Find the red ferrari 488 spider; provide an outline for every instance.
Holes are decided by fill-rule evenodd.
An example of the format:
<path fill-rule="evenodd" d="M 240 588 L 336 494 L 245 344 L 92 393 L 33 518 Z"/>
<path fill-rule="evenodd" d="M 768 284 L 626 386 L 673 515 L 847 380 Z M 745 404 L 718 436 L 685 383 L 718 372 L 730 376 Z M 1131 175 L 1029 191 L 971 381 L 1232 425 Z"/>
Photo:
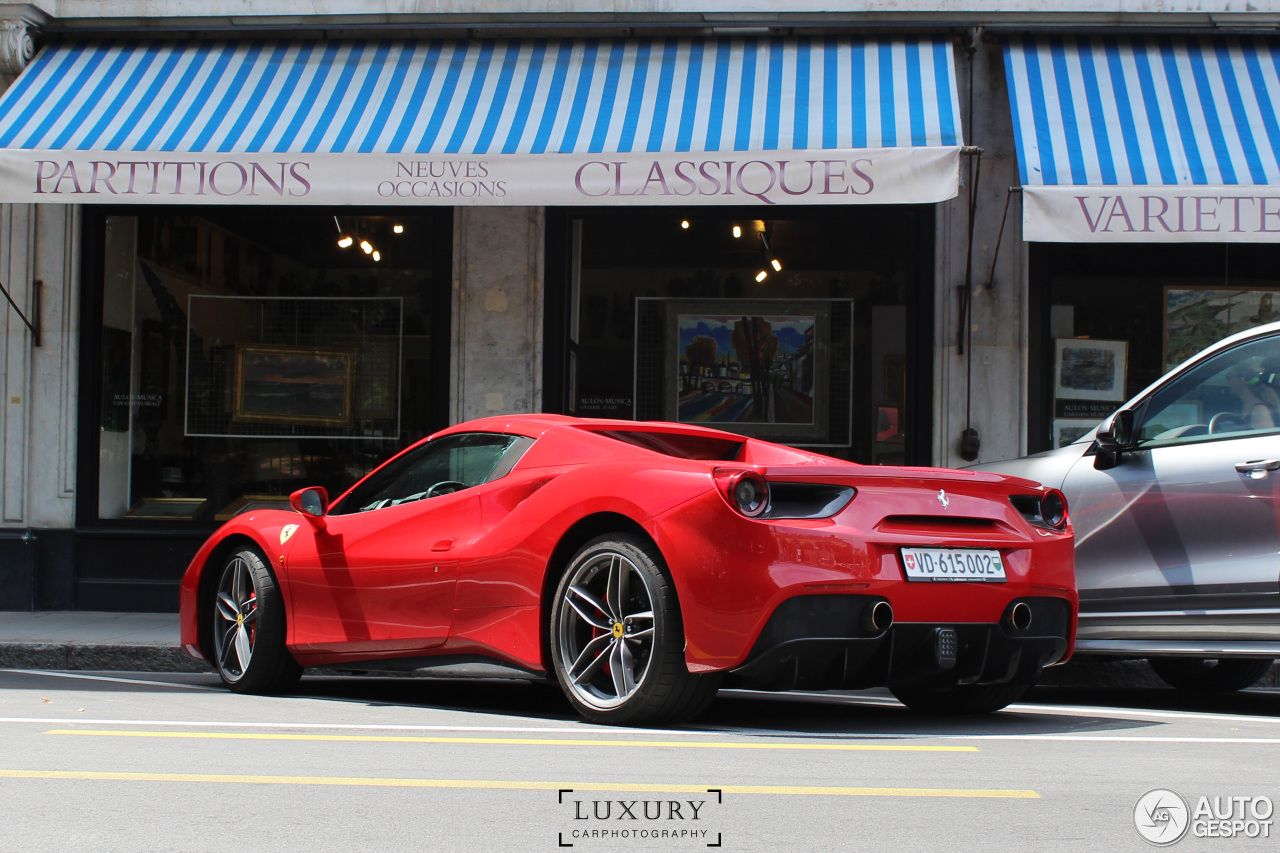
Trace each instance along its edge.
<path fill-rule="evenodd" d="M 721 685 L 771 690 L 888 687 L 908 706 L 924 711 L 977 714 L 1006 706 L 1035 681 L 1043 667 L 1066 660 L 1074 639 L 1076 610 L 1072 535 L 1062 494 L 1022 479 L 967 471 L 863 466 L 728 433 L 685 425 L 530 415 L 478 420 L 447 429 L 393 457 L 332 503 L 321 487 L 294 492 L 290 510 L 252 510 L 230 520 L 199 550 L 185 575 L 181 589 L 182 642 L 190 654 L 211 661 L 231 690 L 251 693 L 287 690 L 312 664 L 367 671 L 423 670 L 483 661 L 529 677 L 556 679 L 577 712 L 594 721 L 629 724 L 687 719 L 705 708 Z"/>

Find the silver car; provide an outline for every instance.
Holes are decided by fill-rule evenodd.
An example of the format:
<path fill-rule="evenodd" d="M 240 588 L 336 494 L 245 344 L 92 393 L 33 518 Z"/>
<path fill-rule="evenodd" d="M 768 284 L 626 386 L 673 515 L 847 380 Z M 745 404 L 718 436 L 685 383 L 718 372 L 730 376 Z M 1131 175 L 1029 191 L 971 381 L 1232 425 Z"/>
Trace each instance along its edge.
<path fill-rule="evenodd" d="M 977 468 L 1035 479 L 1066 493 L 1075 533 L 1080 612 L 1076 654 L 1148 658 L 1156 672 L 1171 685 L 1192 691 L 1241 690 L 1260 678 L 1280 652 L 1280 322 L 1238 333 L 1204 350 L 1156 382 L 1076 442 L 1056 450 Z"/>

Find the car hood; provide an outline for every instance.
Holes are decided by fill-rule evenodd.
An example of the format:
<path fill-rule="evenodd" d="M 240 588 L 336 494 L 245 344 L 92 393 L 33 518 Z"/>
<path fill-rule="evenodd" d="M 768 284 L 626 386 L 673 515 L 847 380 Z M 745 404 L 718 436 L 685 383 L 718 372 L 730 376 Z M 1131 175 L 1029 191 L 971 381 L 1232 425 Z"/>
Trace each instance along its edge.
<path fill-rule="evenodd" d="M 1061 489 L 1067 474 L 1092 446 L 1093 432 L 1078 442 L 1061 448 L 1019 458 L 973 466 L 967 470 L 971 470 L 1012 475 L 1035 481 L 1049 487 Z"/>

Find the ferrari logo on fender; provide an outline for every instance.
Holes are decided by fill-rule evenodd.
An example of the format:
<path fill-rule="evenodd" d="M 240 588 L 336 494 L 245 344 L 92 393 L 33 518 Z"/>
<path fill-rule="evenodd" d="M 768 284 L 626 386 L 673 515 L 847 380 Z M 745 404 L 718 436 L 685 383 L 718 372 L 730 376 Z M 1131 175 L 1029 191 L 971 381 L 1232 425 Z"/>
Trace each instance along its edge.
<path fill-rule="evenodd" d="M 937 499 L 943 509 L 948 510 L 950 501 L 946 494 L 945 490 L 940 490 L 937 495 Z"/>
<path fill-rule="evenodd" d="M 280 544 L 284 544 L 288 541 L 298 528 L 299 525 L 295 524 L 289 524 L 282 528 L 279 536 Z"/>

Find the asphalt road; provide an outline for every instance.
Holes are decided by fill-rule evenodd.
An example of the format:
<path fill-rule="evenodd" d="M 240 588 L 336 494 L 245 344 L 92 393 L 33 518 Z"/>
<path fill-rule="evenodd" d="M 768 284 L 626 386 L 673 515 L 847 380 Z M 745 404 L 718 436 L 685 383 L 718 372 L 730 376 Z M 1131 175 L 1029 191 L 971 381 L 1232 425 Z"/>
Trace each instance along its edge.
<path fill-rule="evenodd" d="M 226 693 L 211 675 L 0 671 L 0 851 L 232 851 L 253 850 L 558 851 L 708 850 L 763 851 L 1136 851 L 1152 849 L 1134 827 L 1134 805 L 1150 789 L 1172 789 L 1195 811 L 1200 797 L 1280 797 L 1280 692 L 1263 690 L 1190 701 L 1163 690 L 1091 691 L 1043 687 L 1027 701 L 991 717 L 941 721 L 912 714 L 882 692 L 778 696 L 724 691 L 706 717 L 680 730 L 611 729 L 578 722 L 553 688 L 523 683 L 360 678 L 305 678 L 298 696 L 246 697 Z M 1205 838 L 1187 834 L 1172 850 L 1275 850 L 1278 838 Z"/>

